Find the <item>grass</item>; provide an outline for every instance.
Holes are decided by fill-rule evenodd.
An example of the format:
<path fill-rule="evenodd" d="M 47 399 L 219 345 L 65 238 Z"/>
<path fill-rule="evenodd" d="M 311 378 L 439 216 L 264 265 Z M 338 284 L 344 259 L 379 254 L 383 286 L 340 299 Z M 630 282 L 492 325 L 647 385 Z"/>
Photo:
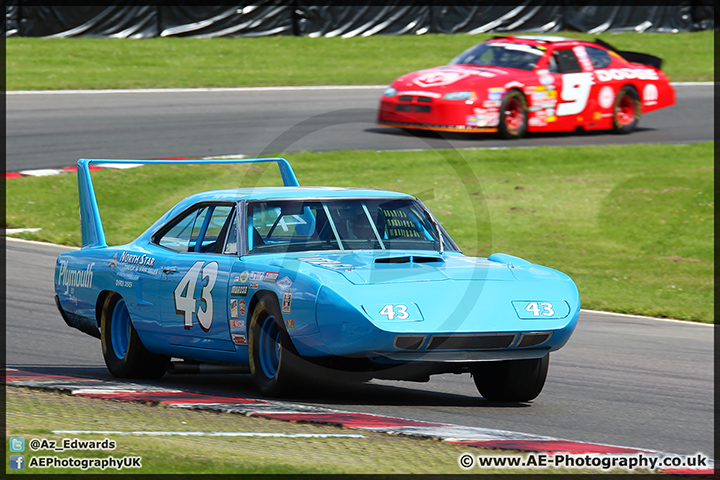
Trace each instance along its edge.
<path fill-rule="evenodd" d="M 58 452 L 42 450 L 35 452 L 26 447 L 26 466 L 32 457 L 45 456 L 84 458 L 106 458 L 141 457 L 142 469 L 122 469 L 120 473 L 163 474 L 389 474 L 533 473 L 592 473 L 586 470 L 550 469 L 518 469 L 478 468 L 463 470 L 458 466 L 458 458 L 464 453 L 480 456 L 497 455 L 496 451 L 462 446 L 427 438 L 408 437 L 322 425 L 278 421 L 235 414 L 219 413 L 86 398 L 11 386 L 6 388 L 6 441 L 11 436 L 23 436 L 28 446 L 31 439 L 43 439 L 61 442 L 63 438 L 101 441 L 107 438 L 116 442 L 115 450 L 77 451 Z M 365 438 L 331 437 L 321 438 L 253 437 L 149 436 L 98 434 L 59 434 L 54 430 L 241 432 L 301 434 L 362 434 Z M 23 471 L 11 471 L 8 464 L 5 473 L 57 473 L 78 474 L 80 469 L 27 468 Z M 86 473 L 119 473 L 114 469 L 88 469 Z M 503 455 L 522 453 L 502 450 Z"/>
<path fill-rule="evenodd" d="M 486 256 L 494 252 L 511 253 L 565 272 L 578 283 L 584 308 L 707 322 L 714 322 L 714 185 L 713 142 L 684 145 L 632 145 L 593 147 L 548 147 L 496 150 L 430 150 L 419 152 L 348 151 L 324 153 L 304 152 L 288 156 L 302 185 L 360 186 L 407 192 L 420 196 L 467 255 Z M 229 187 L 281 184 L 276 167 L 244 166 L 150 166 L 124 171 L 103 170 L 92 174 L 109 244 L 120 244 L 132 240 L 179 199 L 197 191 Z M 43 228 L 39 232 L 22 234 L 25 238 L 77 246 L 81 244 L 75 175 L 56 177 L 19 178 L 7 182 L 7 227 Z"/>
<path fill-rule="evenodd" d="M 465 35 L 428 34 L 419 36 L 408 35 L 343 38 L 315 38 L 286 36 L 251 38 L 159 38 L 147 39 L 37 38 L 11 37 L 6 39 L 6 90 L 46 90 L 115 88 L 124 89 L 149 88 L 273 86 L 278 85 L 385 85 L 404 73 L 447 63 L 458 53 L 496 34 Z M 619 49 L 653 54 L 664 58 L 663 69 L 672 81 L 714 81 L 714 31 L 671 34 L 639 33 L 604 34 L 594 35 L 565 31 L 558 34 L 588 40 L 603 39 Z"/>

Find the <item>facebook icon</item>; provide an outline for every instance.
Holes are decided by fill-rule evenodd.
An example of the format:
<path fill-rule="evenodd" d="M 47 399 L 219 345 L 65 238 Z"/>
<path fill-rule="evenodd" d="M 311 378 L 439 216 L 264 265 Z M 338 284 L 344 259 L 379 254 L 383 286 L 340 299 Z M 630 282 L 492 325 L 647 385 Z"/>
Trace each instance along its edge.
<path fill-rule="evenodd" d="M 10 469 L 13 470 L 24 470 L 25 463 L 24 459 L 24 455 L 11 455 L 10 458 Z"/>

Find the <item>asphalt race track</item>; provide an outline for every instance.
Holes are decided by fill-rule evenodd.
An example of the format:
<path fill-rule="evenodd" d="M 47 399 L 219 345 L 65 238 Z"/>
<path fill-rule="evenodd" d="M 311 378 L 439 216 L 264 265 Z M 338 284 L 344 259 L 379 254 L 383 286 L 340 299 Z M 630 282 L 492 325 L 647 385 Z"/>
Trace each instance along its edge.
<path fill-rule="evenodd" d="M 435 377 L 428 383 L 376 381 L 351 387 L 329 386 L 327 391 L 296 399 L 298 403 L 419 420 L 524 432 L 573 440 L 650 449 L 688 455 L 700 453 L 713 457 L 713 326 L 589 312 L 583 312 L 575 334 L 563 349 L 552 354 L 548 380 L 542 394 L 532 403 L 503 405 L 485 401 L 479 396 L 469 375 L 444 375 Z M 47 373 L 111 378 L 104 365 L 99 341 L 65 325 L 55 307 L 53 299 L 53 281 L 55 258 L 64 247 L 7 239 L 7 365 Z M 249 375 L 230 375 L 167 375 L 154 384 L 213 394 L 260 397 Z"/>
<path fill-rule="evenodd" d="M 194 91 L 34 94 L 11 92 L 6 96 L 6 171 L 13 172 L 24 170 L 73 166 L 79 158 L 117 158 L 146 159 L 169 158 L 202 158 L 211 156 L 272 154 L 297 151 L 374 150 L 448 148 L 448 143 L 426 136 L 416 136 L 397 129 L 381 127 L 374 123 L 380 94 L 385 87 L 359 87 L 355 88 L 302 89 L 247 89 L 232 91 Z M 677 101 L 675 106 L 648 114 L 642 118 L 638 130 L 630 135 L 616 135 L 606 132 L 592 132 L 577 134 L 536 134 L 518 141 L 504 141 L 491 134 L 453 135 L 448 141 L 453 148 L 472 148 L 649 143 L 692 143 L 714 140 L 714 86 L 676 85 Z"/>

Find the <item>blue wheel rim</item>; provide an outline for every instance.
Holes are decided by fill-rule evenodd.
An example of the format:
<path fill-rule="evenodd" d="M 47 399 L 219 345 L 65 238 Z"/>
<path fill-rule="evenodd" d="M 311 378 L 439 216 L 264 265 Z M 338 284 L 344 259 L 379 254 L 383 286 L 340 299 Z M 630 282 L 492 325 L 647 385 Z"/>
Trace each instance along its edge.
<path fill-rule="evenodd" d="M 280 331 L 273 316 L 269 316 L 262 324 L 259 346 L 259 359 L 263 374 L 270 379 L 274 378 L 277 373 L 280 360 Z"/>
<path fill-rule="evenodd" d="M 111 341 L 113 352 L 117 358 L 122 359 L 126 356 L 129 342 L 130 332 L 130 318 L 124 300 L 120 299 L 116 304 L 112 313 L 110 329 L 111 331 Z"/>

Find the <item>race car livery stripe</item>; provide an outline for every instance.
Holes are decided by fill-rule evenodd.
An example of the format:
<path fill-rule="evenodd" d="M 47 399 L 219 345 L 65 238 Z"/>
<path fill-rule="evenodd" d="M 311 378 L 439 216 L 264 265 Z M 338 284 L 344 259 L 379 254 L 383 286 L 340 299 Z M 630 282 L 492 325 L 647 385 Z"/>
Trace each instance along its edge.
<path fill-rule="evenodd" d="M 425 438 L 433 438 L 450 443 L 479 448 L 536 452 L 555 454 L 601 454 L 622 455 L 643 453 L 664 456 L 672 454 L 652 450 L 582 442 L 510 431 L 428 422 L 409 419 L 335 410 L 328 408 L 280 401 L 219 396 L 179 390 L 172 390 L 125 382 L 39 373 L 6 368 L 6 384 L 59 392 L 91 398 L 149 403 L 153 405 L 161 404 L 169 407 L 208 410 L 286 421 L 340 426 L 344 428 L 368 430 L 384 433 Z M 702 475 L 713 472 L 714 461 L 709 459 L 710 469 L 683 470 L 683 473 Z M 665 473 L 676 473 L 671 470 L 661 470 Z"/>

